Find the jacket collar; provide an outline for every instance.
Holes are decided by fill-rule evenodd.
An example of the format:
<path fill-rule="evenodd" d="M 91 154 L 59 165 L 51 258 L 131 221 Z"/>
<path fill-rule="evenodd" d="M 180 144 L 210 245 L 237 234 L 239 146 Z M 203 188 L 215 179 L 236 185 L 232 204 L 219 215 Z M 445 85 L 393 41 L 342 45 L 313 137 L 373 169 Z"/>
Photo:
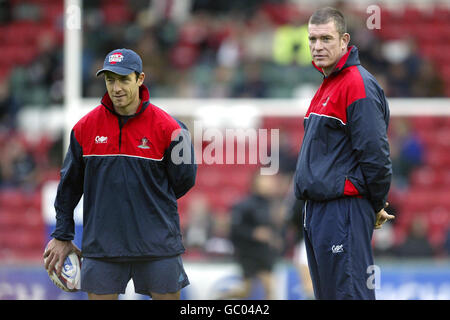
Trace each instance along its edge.
<path fill-rule="evenodd" d="M 139 115 L 140 114 L 146 109 L 149 104 L 149 92 L 148 88 L 144 85 L 141 85 L 139 89 L 139 97 L 141 98 L 141 102 L 136 112 L 133 116 Z M 112 113 L 118 116 L 121 116 L 114 109 L 113 104 L 107 91 L 102 98 L 101 100 L 101 104 Z"/>
<path fill-rule="evenodd" d="M 323 72 L 322 68 L 319 67 L 312 61 L 313 66 L 323 75 L 325 79 L 332 75 L 337 73 L 346 68 L 351 66 L 360 65 L 359 55 L 357 47 L 353 45 L 348 47 L 347 53 L 343 55 L 336 65 L 331 73 L 327 76 L 324 75 Z"/>

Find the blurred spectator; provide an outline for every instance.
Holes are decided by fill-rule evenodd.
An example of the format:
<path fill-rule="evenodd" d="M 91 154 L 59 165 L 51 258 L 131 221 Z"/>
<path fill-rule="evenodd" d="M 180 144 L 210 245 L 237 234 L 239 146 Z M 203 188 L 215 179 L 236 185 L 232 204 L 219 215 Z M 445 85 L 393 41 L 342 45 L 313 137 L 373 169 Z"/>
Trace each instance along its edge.
<path fill-rule="evenodd" d="M 10 85 L 8 79 L 0 79 L 0 131 L 14 129 L 16 126 L 16 120 L 17 114 L 20 108 L 19 103 L 16 98 L 12 93 L 10 89 Z"/>
<path fill-rule="evenodd" d="M 247 24 L 244 24 L 242 31 L 243 36 L 241 40 L 243 54 L 248 61 L 252 61 L 254 60 L 263 62 L 266 61 L 271 61 L 273 58 L 274 42 L 274 38 L 276 30 L 276 26 L 270 18 L 270 17 L 264 10 L 260 9 L 249 19 Z"/>
<path fill-rule="evenodd" d="M 411 94 L 410 79 L 406 65 L 402 63 L 394 63 L 389 65 L 387 73 L 388 73 L 388 80 L 389 92 L 391 96 L 402 97 L 410 96 Z"/>
<path fill-rule="evenodd" d="M 11 22 L 12 17 L 11 10 L 11 4 L 9 0 L 0 0 L 0 25 L 5 25 Z"/>
<path fill-rule="evenodd" d="M 381 228 L 377 230 L 373 233 L 373 248 L 374 256 L 378 257 L 379 256 L 391 256 L 395 254 L 394 247 L 395 243 L 395 239 L 394 228 L 392 224 L 388 223 Z M 390 214 L 392 212 L 387 212 Z"/>
<path fill-rule="evenodd" d="M 424 158 L 424 148 L 416 134 L 411 128 L 407 119 L 401 119 L 401 118 L 394 122 L 393 123 L 391 145 L 391 157 L 393 164 L 394 179 L 399 187 L 408 187 L 410 176 L 413 170 L 423 164 Z"/>
<path fill-rule="evenodd" d="M 64 150 L 63 145 L 63 132 L 61 132 L 54 140 L 49 147 L 47 154 L 48 162 L 50 168 L 55 168 L 59 169 L 62 165 L 64 159 L 63 158 L 63 154 Z"/>
<path fill-rule="evenodd" d="M 268 1 L 254 0 L 248 0 L 244 1 L 238 0 L 192 0 L 192 12 L 202 11 L 206 11 L 212 14 L 225 14 L 231 11 L 239 11 L 247 13 L 252 13 L 262 2 L 266 2 Z"/>
<path fill-rule="evenodd" d="M 377 38 L 373 38 L 371 44 L 367 44 L 361 48 L 360 56 L 361 64 L 366 66 L 369 72 L 373 72 L 375 74 L 381 74 L 386 75 L 389 66 L 389 62 L 385 58 L 383 54 L 383 42 Z M 389 86 L 382 87 L 386 90 L 389 90 Z M 391 93 L 386 95 L 391 96 Z M 359 44 L 358 47 L 359 50 Z"/>
<path fill-rule="evenodd" d="M 213 222 L 212 230 L 210 238 L 206 241 L 205 246 L 205 250 L 206 254 L 210 257 L 229 257 L 234 253 L 234 249 L 232 244 L 228 236 L 230 231 L 230 217 L 228 212 L 222 212 L 220 213 L 216 213 L 214 217 Z"/>
<path fill-rule="evenodd" d="M 225 34 L 222 40 L 217 46 L 217 61 L 216 61 L 218 65 L 230 68 L 234 68 L 238 67 L 244 53 L 244 49 L 246 36 L 246 29 L 245 22 L 241 16 L 236 16 L 233 26 L 226 27 Z M 229 21 L 223 21 L 225 26 L 231 22 Z"/>
<path fill-rule="evenodd" d="M 189 206 L 186 213 L 186 218 L 187 224 L 184 230 L 184 241 L 189 255 L 202 255 L 204 252 L 205 245 L 208 239 L 210 238 L 213 224 L 213 215 L 209 206 L 209 203 L 206 197 L 200 194 L 197 194 L 190 199 Z"/>
<path fill-rule="evenodd" d="M 432 63 L 428 60 L 424 60 L 419 66 L 417 75 L 413 78 L 412 83 L 412 95 L 415 97 L 441 97 L 445 96 L 444 87 L 444 82 L 437 74 Z"/>
<path fill-rule="evenodd" d="M 268 85 L 264 80 L 261 75 L 261 65 L 257 62 L 243 64 L 242 72 L 243 72 L 241 80 L 237 82 L 234 86 L 232 93 L 232 97 L 241 98 L 266 98 L 268 95 Z"/>
<path fill-rule="evenodd" d="M 284 65 L 296 64 L 299 65 L 309 65 L 311 62 L 311 57 L 309 49 L 307 23 L 302 25 L 286 25 L 278 27 L 275 32 L 274 43 L 274 60 L 278 63 Z"/>
<path fill-rule="evenodd" d="M 235 74 L 234 68 L 223 66 L 219 66 L 214 69 L 214 78 L 213 82 L 208 85 L 210 85 L 209 92 L 209 97 L 214 98 L 225 98 L 231 96 L 231 92 L 230 83 L 232 83 L 234 72 Z"/>
<path fill-rule="evenodd" d="M 255 278 L 259 279 L 264 288 L 265 299 L 273 299 L 272 276 L 273 268 L 282 248 L 282 240 L 279 234 L 279 227 L 277 213 L 279 212 L 274 206 L 274 201 L 278 193 L 276 176 L 256 174 L 253 179 L 251 194 L 232 208 L 231 237 L 234 246 L 235 256 L 242 269 L 243 275 L 243 280 L 242 287 L 224 294 L 221 299 L 240 298 L 244 298 L 248 296 L 252 289 L 252 283 Z"/>
<path fill-rule="evenodd" d="M 55 35 L 51 32 L 45 32 L 40 35 L 37 42 L 39 46 L 37 50 L 38 54 L 32 62 L 24 68 L 17 68 L 13 73 L 12 77 L 14 84 L 12 88 L 13 92 L 20 96 L 22 104 L 47 106 L 51 104 L 61 104 L 63 101 L 63 87 L 62 83 L 63 75 L 63 66 L 62 47 L 58 45 Z M 24 96 L 23 92 L 28 92 Z"/>
<path fill-rule="evenodd" d="M 31 153 L 26 148 L 24 141 L 16 134 L 10 134 L 3 143 L 2 150 L 7 150 L 7 152 L 0 152 L 0 184 L 1 188 L 22 188 L 25 190 L 33 190 L 36 186 L 36 163 Z"/>
<path fill-rule="evenodd" d="M 428 222 L 425 218 L 420 215 L 416 215 L 411 222 L 410 230 L 404 242 L 399 245 L 395 248 L 397 255 L 401 257 L 418 258 L 431 258 L 434 254 L 434 250 L 429 241 L 427 237 L 428 227 Z"/>
<path fill-rule="evenodd" d="M 409 38 L 405 40 L 407 48 L 408 48 L 408 52 L 406 56 L 403 61 L 407 69 L 410 76 L 412 77 L 416 77 L 419 72 L 419 69 L 421 65 L 425 62 L 420 56 L 419 52 L 418 51 L 418 47 L 416 42 L 413 38 Z"/>
<path fill-rule="evenodd" d="M 447 255 L 450 256 L 450 221 L 448 224 L 446 236 L 444 244 L 444 249 Z"/>
<path fill-rule="evenodd" d="M 294 149 L 292 146 L 291 140 L 289 135 L 286 131 L 281 128 L 280 132 L 279 149 L 279 166 L 280 174 L 289 176 L 291 179 L 295 171 L 298 155 L 298 150 Z"/>

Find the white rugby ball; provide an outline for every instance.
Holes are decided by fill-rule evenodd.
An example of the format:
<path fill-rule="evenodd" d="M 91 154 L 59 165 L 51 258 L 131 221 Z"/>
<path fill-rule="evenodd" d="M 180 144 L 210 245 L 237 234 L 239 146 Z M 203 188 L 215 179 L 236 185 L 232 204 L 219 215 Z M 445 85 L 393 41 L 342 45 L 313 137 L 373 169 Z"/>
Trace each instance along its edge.
<path fill-rule="evenodd" d="M 64 262 L 61 274 L 61 276 L 57 276 L 55 269 L 48 273 L 51 280 L 56 286 L 63 290 L 67 292 L 75 292 L 80 290 L 81 278 L 81 261 L 79 257 L 72 251 L 67 257 Z"/>

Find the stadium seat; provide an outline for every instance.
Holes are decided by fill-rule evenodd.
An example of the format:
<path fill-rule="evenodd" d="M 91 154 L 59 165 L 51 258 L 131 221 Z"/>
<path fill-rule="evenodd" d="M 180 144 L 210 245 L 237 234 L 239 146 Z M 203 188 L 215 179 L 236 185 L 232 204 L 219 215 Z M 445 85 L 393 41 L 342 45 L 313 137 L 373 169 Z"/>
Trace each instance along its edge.
<path fill-rule="evenodd" d="M 5 189 L 0 192 L 0 207 L 3 209 L 13 209 L 11 210 L 19 209 L 23 208 L 24 204 L 25 202 L 26 204 L 27 197 L 25 193 L 19 190 L 13 189 Z"/>
<path fill-rule="evenodd" d="M 108 1 L 102 5 L 102 11 L 105 23 L 109 25 L 115 25 L 124 23 L 128 22 L 131 18 L 131 13 L 129 10 L 127 5 L 119 3 Z"/>
<path fill-rule="evenodd" d="M 431 211 L 427 217 L 429 226 L 428 235 L 429 239 L 432 245 L 436 247 L 440 247 L 443 243 L 446 234 L 448 222 L 450 218 L 450 208 L 448 209 L 441 207 L 436 207 Z"/>
<path fill-rule="evenodd" d="M 449 167 L 450 163 L 450 154 L 444 150 L 443 150 L 439 148 L 428 148 L 425 154 L 425 160 L 427 164 L 437 170 L 444 170 Z"/>
<path fill-rule="evenodd" d="M 436 4 L 433 9 L 432 12 L 432 19 L 437 22 L 439 23 L 443 23 L 448 24 L 450 20 L 450 10 L 442 5 Z"/>
<path fill-rule="evenodd" d="M 423 10 L 411 4 L 406 4 L 403 9 L 403 11 L 401 15 L 401 19 L 400 21 L 405 24 L 415 24 L 429 20 L 431 20 L 432 16 L 432 15 L 428 14 Z"/>
<path fill-rule="evenodd" d="M 412 125 L 415 131 L 421 132 L 424 131 L 428 131 L 432 130 L 438 126 L 440 125 L 441 119 L 440 117 L 428 116 L 415 116 L 411 118 L 410 117 L 410 122 Z"/>
<path fill-rule="evenodd" d="M 427 166 L 423 166 L 414 170 L 411 174 L 410 183 L 413 188 L 440 188 L 443 182 L 443 177 L 439 171 L 435 170 L 431 167 Z"/>
<path fill-rule="evenodd" d="M 63 1 L 58 1 L 56 2 L 50 2 L 41 5 L 42 10 L 43 14 L 43 18 L 42 20 L 44 23 L 58 25 L 58 19 L 63 19 L 64 7 Z"/>
<path fill-rule="evenodd" d="M 410 189 L 407 193 L 404 198 L 404 202 L 402 208 L 402 213 L 403 215 L 403 210 L 408 212 L 410 215 L 411 211 L 421 213 L 429 211 L 432 205 L 436 200 L 436 195 L 434 190 L 430 190 L 420 188 Z"/>
<path fill-rule="evenodd" d="M 447 65 L 443 65 L 440 69 L 441 70 L 439 70 L 442 75 L 444 79 L 450 79 L 450 64 L 445 64 Z"/>
<path fill-rule="evenodd" d="M 438 27 L 433 23 L 421 23 L 419 24 L 413 24 L 409 26 L 409 29 L 421 46 L 422 45 L 434 45 L 442 39 L 442 35 L 446 31 L 442 29 L 440 25 Z"/>

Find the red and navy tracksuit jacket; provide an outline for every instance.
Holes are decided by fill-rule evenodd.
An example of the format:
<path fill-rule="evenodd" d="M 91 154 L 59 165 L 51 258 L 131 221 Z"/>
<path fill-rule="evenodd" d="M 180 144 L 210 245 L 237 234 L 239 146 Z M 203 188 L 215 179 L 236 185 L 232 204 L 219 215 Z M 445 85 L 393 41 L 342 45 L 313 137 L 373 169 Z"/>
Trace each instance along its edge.
<path fill-rule="evenodd" d="M 387 133 L 389 118 L 389 109 L 384 93 L 372 75 L 360 65 L 357 48 L 353 46 L 338 62 L 332 73 L 326 77 L 312 100 L 304 120 L 305 133 L 297 164 L 295 176 L 295 191 L 297 198 L 304 200 L 303 216 L 304 234 L 308 263 L 316 299 L 375 299 L 375 284 L 371 283 L 369 278 L 373 261 L 371 242 L 377 212 L 384 207 L 391 181 L 392 172 Z"/>
<path fill-rule="evenodd" d="M 82 251 L 84 257 L 99 258 L 136 258 L 173 256 L 184 252 L 181 236 L 177 203 L 177 199 L 184 195 L 194 185 L 197 167 L 195 163 L 193 147 L 185 125 L 149 102 L 149 91 L 143 84 L 140 88 L 141 104 L 134 116 L 121 116 L 115 112 L 108 93 L 101 99 L 101 104 L 78 121 L 71 133 L 70 145 L 61 170 L 61 177 L 55 202 L 56 216 L 56 225 L 52 237 L 62 240 L 72 240 L 74 236 L 73 211 L 83 194 L 83 228 Z M 189 161 L 172 161 L 171 155 L 173 151 Z"/>
<path fill-rule="evenodd" d="M 383 91 L 373 76 L 360 65 L 357 48 L 353 45 L 340 60 L 331 74 L 324 78 L 323 82 L 314 96 L 304 119 L 304 137 L 296 168 L 295 181 L 295 192 L 298 199 L 324 201 L 349 196 L 361 196 L 369 199 L 375 213 L 384 207 L 391 181 L 392 171 L 387 134 L 389 119 L 389 108 Z"/>

